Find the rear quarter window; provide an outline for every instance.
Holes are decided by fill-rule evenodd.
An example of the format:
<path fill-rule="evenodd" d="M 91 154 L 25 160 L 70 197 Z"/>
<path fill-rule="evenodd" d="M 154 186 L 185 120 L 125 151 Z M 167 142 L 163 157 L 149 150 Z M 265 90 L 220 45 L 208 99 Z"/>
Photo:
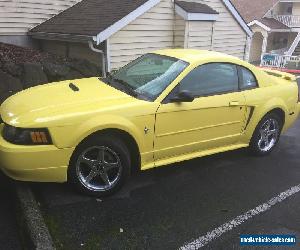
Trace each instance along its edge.
<path fill-rule="evenodd" d="M 254 74 L 249 70 L 243 67 L 239 67 L 240 73 L 240 89 L 243 90 L 250 89 L 258 87 L 257 79 L 256 78 Z"/>

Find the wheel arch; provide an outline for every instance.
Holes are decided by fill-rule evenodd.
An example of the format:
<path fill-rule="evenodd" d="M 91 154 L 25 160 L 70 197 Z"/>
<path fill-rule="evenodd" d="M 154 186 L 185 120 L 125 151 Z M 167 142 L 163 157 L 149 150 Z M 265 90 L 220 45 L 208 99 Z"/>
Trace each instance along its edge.
<path fill-rule="evenodd" d="M 273 113 L 277 114 L 281 119 L 283 127 L 284 126 L 286 118 L 286 113 L 283 109 L 278 107 L 279 108 L 275 108 L 271 110 L 267 113 L 263 116 L 265 116 L 269 114 Z"/>
<path fill-rule="evenodd" d="M 126 145 L 128 147 L 130 154 L 130 158 L 132 162 L 131 165 L 131 170 L 133 173 L 138 171 L 141 167 L 141 155 L 139 146 L 135 138 L 128 132 L 124 130 L 117 128 L 103 128 L 105 129 L 95 131 L 91 133 L 81 140 L 76 147 L 71 158 L 72 160 L 74 153 L 75 155 L 76 150 L 81 144 L 94 137 L 106 135 L 114 136 L 121 139 Z"/>
<path fill-rule="evenodd" d="M 255 118 L 255 122 L 252 127 L 249 134 L 249 140 L 251 140 L 253 136 L 258 125 L 263 118 L 269 114 L 274 113 L 278 115 L 281 119 L 282 121 L 282 125 L 284 126 L 286 118 L 286 113 L 285 109 L 281 106 L 276 106 L 278 107 L 272 107 L 268 109 L 267 109 L 263 112 L 260 113 L 263 114 L 256 119 Z"/>

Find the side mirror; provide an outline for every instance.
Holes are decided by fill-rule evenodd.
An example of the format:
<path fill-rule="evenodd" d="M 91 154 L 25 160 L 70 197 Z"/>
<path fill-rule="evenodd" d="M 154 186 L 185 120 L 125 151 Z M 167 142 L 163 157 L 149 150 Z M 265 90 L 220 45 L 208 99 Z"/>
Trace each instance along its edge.
<path fill-rule="evenodd" d="M 171 102 L 193 102 L 195 98 L 194 97 L 189 91 L 185 90 L 181 91 L 177 94 L 177 95 L 172 98 L 171 97 Z"/>

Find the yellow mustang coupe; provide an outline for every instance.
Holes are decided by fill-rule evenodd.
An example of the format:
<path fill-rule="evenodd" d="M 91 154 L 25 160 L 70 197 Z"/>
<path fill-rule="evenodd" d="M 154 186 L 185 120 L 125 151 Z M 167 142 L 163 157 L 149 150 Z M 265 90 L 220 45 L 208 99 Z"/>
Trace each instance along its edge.
<path fill-rule="evenodd" d="M 294 123 L 299 113 L 299 91 L 295 77 L 285 73 L 260 69 L 234 57 L 215 52 L 180 49 L 182 50 L 163 50 L 144 55 L 104 79 L 92 78 L 60 82 L 36 87 L 23 91 L 6 100 L 1 106 L 0 145 L 0 167 L 4 173 L 16 180 L 43 182 L 70 182 L 86 194 L 101 196 L 110 195 L 122 186 L 132 171 L 139 169 L 144 170 L 211 154 L 247 147 L 257 155 L 263 156 L 271 152 L 278 142 L 281 133 Z"/>

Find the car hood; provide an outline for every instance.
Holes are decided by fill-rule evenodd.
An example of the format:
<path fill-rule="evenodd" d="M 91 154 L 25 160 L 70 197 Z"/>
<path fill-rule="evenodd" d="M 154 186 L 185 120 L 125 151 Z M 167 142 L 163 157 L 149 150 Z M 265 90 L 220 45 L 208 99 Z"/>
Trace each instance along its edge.
<path fill-rule="evenodd" d="M 110 86 L 96 78 L 86 78 L 86 79 L 58 82 L 35 87 L 20 92 L 9 98 L 1 105 L 0 112 L 2 118 L 5 123 L 18 127 L 22 127 L 30 124 L 30 126 L 34 127 L 38 124 L 52 120 L 66 119 L 71 116 L 78 116 L 105 109 L 116 109 L 127 104 L 131 104 L 140 100 L 132 97 Z"/>

